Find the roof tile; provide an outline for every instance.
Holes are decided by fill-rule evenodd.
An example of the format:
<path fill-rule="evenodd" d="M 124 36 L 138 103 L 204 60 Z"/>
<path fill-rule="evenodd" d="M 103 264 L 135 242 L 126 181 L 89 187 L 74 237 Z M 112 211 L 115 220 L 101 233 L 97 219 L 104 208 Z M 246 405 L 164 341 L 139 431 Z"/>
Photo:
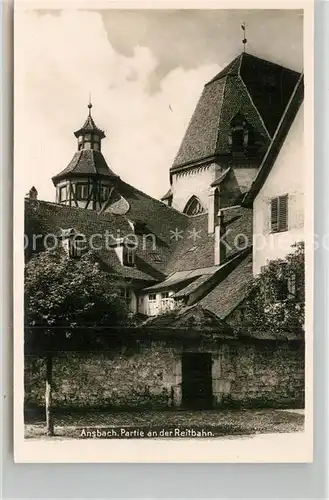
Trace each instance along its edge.
<path fill-rule="evenodd" d="M 231 155 L 228 137 L 231 119 L 238 113 L 242 113 L 253 130 L 254 136 L 255 151 L 250 153 L 261 160 L 273 135 L 299 77 L 299 73 L 243 52 L 223 70 L 205 85 L 189 124 L 173 164 L 172 170 L 196 162 L 213 158 L 217 155 Z"/>

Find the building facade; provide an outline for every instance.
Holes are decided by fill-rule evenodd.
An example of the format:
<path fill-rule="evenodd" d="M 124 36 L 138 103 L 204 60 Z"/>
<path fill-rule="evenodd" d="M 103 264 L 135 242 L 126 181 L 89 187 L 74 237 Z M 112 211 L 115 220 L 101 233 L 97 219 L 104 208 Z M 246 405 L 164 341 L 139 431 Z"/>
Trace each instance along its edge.
<path fill-rule="evenodd" d="M 271 260 L 285 258 L 292 250 L 292 245 L 305 240 L 304 229 L 304 210 L 305 172 L 306 168 L 303 149 L 304 139 L 303 76 L 301 76 L 292 95 L 289 105 L 284 114 L 276 135 L 269 149 L 258 174 L 255 178 L 252 187 L 246 197 L 246 205 L 253 207 L 253 271 L 256 276 Z"/>

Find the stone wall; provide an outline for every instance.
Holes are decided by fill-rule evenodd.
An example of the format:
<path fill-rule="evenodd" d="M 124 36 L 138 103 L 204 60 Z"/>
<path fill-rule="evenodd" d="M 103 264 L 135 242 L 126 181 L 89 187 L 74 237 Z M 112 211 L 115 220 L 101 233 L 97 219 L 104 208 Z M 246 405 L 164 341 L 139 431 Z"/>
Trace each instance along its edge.
<path fill-rule="evenodd" d="M 303 403 L 304 383 L 304 354 L 302 349 L 292 344 L 259 341 L 255 343 L 242 343 L 232 342 L 219 345 L 200 345 L 193 347 L 166 346 L 164 342 L 138 343 L 138 350 L 123 349 L 118 352 L 83 354 L 69 353 L 54 358 L 53 371 L 54 390 L 53 401 L 55 407 L 153 408 L 180 407 L 182 399 L 181 388 L 182 377 L 181 356 L 182 350 L 194 352 L 212 352 L 213 407 L 238 406 L 250 406 L 301 407 Z M 45 370 L 45 360 L 27 356 L 25 366 L 25 399 L 26 407 L 40 407 L 44 406 Z"/>
<path fill-rule="evenodd" d="M 173 349 L 163 347 L 159 344 L 145 346 L 141 345 L 133 352 L 127 349 L 123 349 L 119 352 L 113 352 L 86 354 L 68 353 L 54 358 L 53 365 L 53 402 L 56 407 L 70 406 L 77 407 L 141 407 L 166 406 L 170 405 L 171 388 L 175 383 L 173 370 L 175 365 L 175 353 Z M 27 405 L 36 406 L 42 406 L 44 395 L 44 368 L 45 360 L 29 356 L 25 364 L 25 395 Z"/>
<path fill-rule="evenodd" d="M 218 405 L 264 407 L 268 406 L 275 407 L 302 407 L 304 403 L 304 350 L 290 343 L 280 343 L 259 341 L 252 344 L 245 344 L 225 345 L 221 351 L 220 370 L 213 379 L 213 391 L 216 396 Z"/>

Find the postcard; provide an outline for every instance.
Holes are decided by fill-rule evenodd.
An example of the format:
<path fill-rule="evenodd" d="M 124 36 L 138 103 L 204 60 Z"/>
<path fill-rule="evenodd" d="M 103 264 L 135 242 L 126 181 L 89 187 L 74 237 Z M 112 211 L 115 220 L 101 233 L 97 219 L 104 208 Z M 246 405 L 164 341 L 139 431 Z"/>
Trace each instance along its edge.
<path fill-rule="evenodd" d="M 312 462 L 313 222 L 313 2 L 148 2 L 58 2 L 16 2 L 14 16 L 14 94 L 14 403 L 15 462 Z"/>

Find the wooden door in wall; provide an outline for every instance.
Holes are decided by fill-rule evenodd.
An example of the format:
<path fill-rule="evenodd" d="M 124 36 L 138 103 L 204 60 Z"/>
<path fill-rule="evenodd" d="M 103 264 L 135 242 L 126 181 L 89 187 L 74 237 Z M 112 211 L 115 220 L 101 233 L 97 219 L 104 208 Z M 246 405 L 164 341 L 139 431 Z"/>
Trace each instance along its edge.
<path fill-rule="evenodd" d="M 182 403 L 185 408 L 194 409 L 212 409 L 212 357 L 211 353 L 191 353 L 189 352 L 182 355 Z"/>

